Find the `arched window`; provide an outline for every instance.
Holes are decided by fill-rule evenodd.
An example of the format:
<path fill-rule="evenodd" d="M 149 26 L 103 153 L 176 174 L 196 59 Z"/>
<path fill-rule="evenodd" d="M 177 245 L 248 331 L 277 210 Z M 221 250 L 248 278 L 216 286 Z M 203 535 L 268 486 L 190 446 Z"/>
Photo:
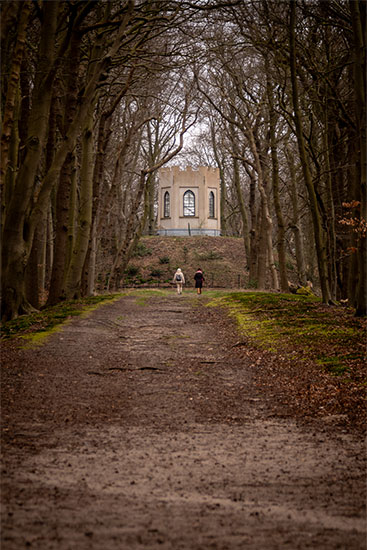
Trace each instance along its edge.
<path fill-rule="evenodd" d="M 167 190 L 164 194 L 164 217 L 166 218 L 170 217 L 170 195 L 168 191 Z"/>
<path fill-rule="evenodd" d="M 195 216 L 195 196 L 193 192 L 189 190 L 184 193 L 183 198 L 183 215 L 186 216 Z"/>
<path fill-rule="evenodd" d="M 214 218 L 215 216 L 215 201 L 214 192 L 212 191 L 210 191 L 209 196 L 209 216 L 210 218 Z"/>

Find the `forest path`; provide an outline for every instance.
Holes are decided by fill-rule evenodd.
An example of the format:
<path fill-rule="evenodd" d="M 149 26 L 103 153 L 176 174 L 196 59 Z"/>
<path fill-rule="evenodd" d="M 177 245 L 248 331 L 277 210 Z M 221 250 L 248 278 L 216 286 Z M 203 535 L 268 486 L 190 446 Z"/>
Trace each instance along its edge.
<path fill-rule="evenodd" d="M 119 550 L 156 549 L 185 550 L 284 549 L 365 549 L 364 486 L 364 446 L 358 436 L 316 425 L 299 425 L 294 419 L 274 416 L 274 395 L 262 395 L 253 373 L 261 371 L 261 361 L 251 354 L 244 360 L 233 347 L 237 337 L 220 311 L 202 307 L 205 296 L 172 296 L 137 297 L 129 296 L 101 307 L 88 316 L 74 319 L 39 348 L 13 351 L 3 371 L 2 550 L 17 550 L 28 547 L 40 550 Z"/>

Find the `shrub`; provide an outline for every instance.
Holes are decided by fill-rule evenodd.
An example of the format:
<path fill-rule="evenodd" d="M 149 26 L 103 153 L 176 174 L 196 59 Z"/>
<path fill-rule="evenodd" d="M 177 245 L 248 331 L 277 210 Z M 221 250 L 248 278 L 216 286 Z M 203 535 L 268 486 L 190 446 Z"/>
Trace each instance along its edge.
<path fill-rule="evenodd" d="M 129 277 L 134 277 L 138 274 L 140 269 L 138 266 L 132 265 L 128 265 L 125 271 L 125 274 Z"/>
<path fill-rule="evenodd" d="M 153 268 L 150 273 L 151 278 L 152 277 L 159 278 L 162 276 L 162 271 L 160 269 L 154 268 Z"/>
<path fill-rule="evenodd" d="M 134 257 L 143 257 L 152 255 L 152 250 L 146 247 L 144 243 L 139 242 L 133 254 Z"/>
<path fill-rule="evenodd" d="M 159 260 L 160 264 L 169 264 L 170 262 L 170 258 L 167 256 L 163 256 L 165 257 L 160 257 Z"/>

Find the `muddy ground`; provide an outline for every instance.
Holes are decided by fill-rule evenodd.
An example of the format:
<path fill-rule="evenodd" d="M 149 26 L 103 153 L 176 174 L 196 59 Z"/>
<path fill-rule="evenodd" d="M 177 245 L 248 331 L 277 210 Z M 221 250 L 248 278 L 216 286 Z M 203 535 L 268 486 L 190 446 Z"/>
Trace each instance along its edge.
<path fill-rule="evenodd" d="M 149 549 L 192 550 L 359 549 L 366 549 L 365 498 L 365 451 L 361 435 L 331 419 L 314 420 L 295 417 L 288 411 L 280 377 L 279 392 L 267 392 L 259 381 L 271 374 L 254 350 L 239 354 L 236 333 L 220 311 L 205 307 L 190 293 L 178 298 L 174 293 L 168 297 L 140 298 L 129 296 L 101 307 L 86 317 L 73 320 L 40 347 L 26 350 L 4 346 L 2 385 L 3 451 L 2 472 L 2 550 L 18 550 L 23 548 L 69 550 L 126 550 Z"/>

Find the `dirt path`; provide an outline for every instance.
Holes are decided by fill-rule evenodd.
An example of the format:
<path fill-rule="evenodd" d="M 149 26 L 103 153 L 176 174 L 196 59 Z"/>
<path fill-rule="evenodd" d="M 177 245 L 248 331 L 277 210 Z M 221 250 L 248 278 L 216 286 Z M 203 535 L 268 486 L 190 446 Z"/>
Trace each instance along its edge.
<path fill-rule="evenodd" d="M 40 348 L 4 353 L 3 382 L 2 550 L 26 548 L 68 550 L 103 550 L 168 549 L 172 550 L 297 549 L 365 549 L 364 448 L 359 436 L 315 424 L 306 425 L 274 414 L 274 396 L 260 394 L 257 378 L 262 366 L 253 354 L 244 360 L 233 347 L 236 337 L 222 321 L 220 313 L 201 306 L 198 298 L 170 296 L 139 299 L 131 296 L 101 307 L 88 317 L 75 319 Z"/>

